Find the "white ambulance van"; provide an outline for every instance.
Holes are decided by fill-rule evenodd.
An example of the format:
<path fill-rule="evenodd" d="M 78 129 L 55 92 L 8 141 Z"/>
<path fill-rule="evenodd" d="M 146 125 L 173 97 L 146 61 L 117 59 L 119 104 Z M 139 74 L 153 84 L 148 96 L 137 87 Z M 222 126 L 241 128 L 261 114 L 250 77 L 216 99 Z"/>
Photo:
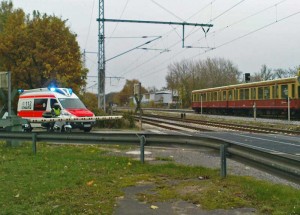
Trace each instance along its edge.
<path fill-rule="evenodd" d="M 78 128 L 86 132 L 90 131 L 95 123 L 95 119 L 89 119 L 87 118 L 96 116 L 89 110 L 85 106 L 75 93 L 72 92 L 72 89 L 68 88 L 37 88 L 39 89 L 23 90 L 19 90 L 20 95 L 19 98 L 17 111 L 19 117 L 29 119 L 33 119 L 42 118 L 45 111 L 50 112 L 55 102 L 61 106 L 61 116 L 68 118 L 76 118 L 76 121 L 71 122 L 72 128 Z M 77 117 L 88 117 L 81 119 Z"/>

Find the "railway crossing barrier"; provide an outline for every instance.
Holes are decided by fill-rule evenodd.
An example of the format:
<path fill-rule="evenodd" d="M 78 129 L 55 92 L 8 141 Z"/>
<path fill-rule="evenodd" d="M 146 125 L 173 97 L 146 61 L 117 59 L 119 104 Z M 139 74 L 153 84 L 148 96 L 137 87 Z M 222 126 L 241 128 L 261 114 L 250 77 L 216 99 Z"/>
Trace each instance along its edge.
<path fill-rule="evenodd" d="M 272 173 L 288 179 L 299 184 L 300 182 L 300 160 L 299 156 L 285 156 L 271 153 L 235 143 L 226 142 L 220 139 L 209 137 L 203 137 L 187 135 L 163 134 L 157 134 L 145 132 L 132 132 L 128 133 L 122 132 L 85 133 L 57 133 L 35 132 L 31 133 L 21 132 L 0 132 L 0 139 L 7 140 L 32 141 L 32 150 L 35 155 L 37 152 L 37 142 L 52 142 L 66 144 L 105 144 L 109 145 L 113 144 L 134 145 L 140 146 L 140 159 L 143 164 L 144 162 L 144 151 L 146 146 L 164 146 L 171 147 L 175 146 L 194 147 L 206 147 L 221 151 L 220 152 L 220 175 L 222 178 L 226 177 L 227 164 L 226 159 L 228 158 L 242 162 L 255 167 Z"/>

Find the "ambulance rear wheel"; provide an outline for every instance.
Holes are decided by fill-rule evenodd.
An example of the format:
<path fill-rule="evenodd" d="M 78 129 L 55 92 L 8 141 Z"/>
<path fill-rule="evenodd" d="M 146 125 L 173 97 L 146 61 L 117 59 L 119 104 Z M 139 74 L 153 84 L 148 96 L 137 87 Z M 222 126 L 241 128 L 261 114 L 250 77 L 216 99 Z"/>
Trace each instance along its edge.
<path fill-rule="evenodd" d="M 83 129 L 85 133 L 86 132 L 90 132 L 92 128 L 90 126 L 89 128 L 85 128 Z"/>

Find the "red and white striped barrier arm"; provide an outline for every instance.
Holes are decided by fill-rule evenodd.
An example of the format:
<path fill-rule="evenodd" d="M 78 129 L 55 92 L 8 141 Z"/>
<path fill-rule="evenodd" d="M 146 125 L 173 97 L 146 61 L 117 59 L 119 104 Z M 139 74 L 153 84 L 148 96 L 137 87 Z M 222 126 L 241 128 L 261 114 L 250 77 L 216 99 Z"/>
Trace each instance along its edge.
<path fill-rule="evenodd" d="M 104 120 L 113 120 L 120 119 L 123 117 L 121 116 L 97 116 L 93 117 L 85 117 L 67 118 L 35 118 L 37 119 L 29 118 L 24 118 L 26 119 L 30 122 L 35 123 L 49 122 L 66 121 L 70 122 L 83 121 L 87 121 Z"/>

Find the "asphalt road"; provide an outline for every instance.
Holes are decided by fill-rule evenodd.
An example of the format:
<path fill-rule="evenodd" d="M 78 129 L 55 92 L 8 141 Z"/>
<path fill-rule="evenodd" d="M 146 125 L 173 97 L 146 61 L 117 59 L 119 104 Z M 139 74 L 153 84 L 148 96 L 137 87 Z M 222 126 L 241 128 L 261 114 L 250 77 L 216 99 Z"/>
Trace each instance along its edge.
<path fill-rule="evenodd" d="M 238 132 L 208 132 L 204 133 L 197 133 L 194 135 L 200 136 L 211 137 L 215 138 L 240 145 L 246 146 L 274 154 L 287 155 L 287 156 L 291 155 L 296 156 L 300 158 L 300 137 L 296 136 L 283 135 L 265 134 L 246 133 Z"/>

